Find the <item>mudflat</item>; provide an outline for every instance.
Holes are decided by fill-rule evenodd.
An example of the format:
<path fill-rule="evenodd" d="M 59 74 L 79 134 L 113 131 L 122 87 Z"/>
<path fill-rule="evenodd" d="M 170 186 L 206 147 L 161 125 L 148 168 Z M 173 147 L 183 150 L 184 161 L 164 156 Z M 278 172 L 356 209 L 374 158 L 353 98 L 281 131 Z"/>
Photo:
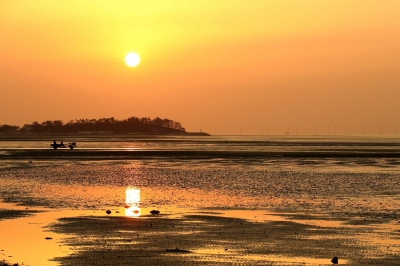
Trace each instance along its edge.
<path fill-rule="evenodd" d="M 207 265 L 311 265 L 331 264 L 332 257 L 338 256 L 340 264 L 359 265 L 397 265 L 399 257 L 399 245 L 373 243 L 374 239 L 386 238 L 385 233 L 374 231 L 368 221 L 359 222 L 359 219 L 350 219 L 328 225 L 330 221 L 323 217 L 317 217 L 301 213 L 295 214 L 280 215 L 284 220 L 270 220 L 258 221 L 220 216 L 216 213 L 205 213 L 186 214 L 179 218 L 170 218 L 166 215 L 151 216 L 147 215 L 139 219 L 120 217 L 81 217 L 63 218 L 49 228 L 57 232 L 73 236 L 64 240 L 64 244 L 73 247 L 77 252 L 72 255 L 55 259 L 63 265 Z"/>
<path fill-rule="evenodd" d="M 32 148 L 6 148 L 1 150 L 0 183 L 0 258 L 15 263 L 32 265 L 332 265 L 331 258 L 338 257 L 338 264 L 357 265 L 398 265 L 400 253 L 400 213 L 398 207 L 400 203 L 400 161 L 396 154 L 396 147 L 380 143 L 376 145 L 318 144 L 285 143 L 272 148 L 267 140 L 257 146 L 253 141 L 239 142 L 234 145 L 218 139 L 216 144 L 192 141 L 188 144 L 166 141 L 152 143 L 87 143 L 88 149 L 83 142 L 76 150 L 63 150 L 39 149 L 36 142 L 29 144 Z M 333 156 L 319 156 L 318 152 L 333 151 Z M 140 151 L 130 147 L 142 144 Z M 288 152 L 286 157 L 274 152 Z M 158 210 L 160 214 L 151 214 L 150 210 Z M 145 150 L 146 145 L 153 145 L 151 149 Z"/>
<path fill-rule="evenodd" d="M 58 265 L 214 265 L 330 265 L 333 257 L 338 256 L 339 264 L 356 265 L 398 265 L 400 242 L 396 234 L 390 235 L 394 225 L 398 229 L 398 225 L 387 223 L 389 217 L 365 217 L 350 213 L 348 218 L 337 219 L 326 213 L 278 213 L 256 210 L 212 210 L 192 210 L 187 212 L 169 213 L 153 215 L 149 213 L 134 218 L 124 216 L 119 210 L 103 215 L 99 211 L 94 215 L 81 215 L 73 217 L 59 217 L 56 221 L 43 226 L 43 231 L 55 233 L 55 237 L 50 240 L 71 250 L 70 255 L 52 258 L 50 253 L 48 259 Z M 1 219 L 15 217 L 17 211 L 0 210 Z M 36 215 L 31 211 L 19 211 L 20 215 Z M 3 255 L 7 255 L 6 248 L 2 250 Z M 36 265 L 32 262 L 24 265 Z M 3 248 L 8 243 L 2 243 Z M 44 242 L 49 240 L 40 239 Z"/>

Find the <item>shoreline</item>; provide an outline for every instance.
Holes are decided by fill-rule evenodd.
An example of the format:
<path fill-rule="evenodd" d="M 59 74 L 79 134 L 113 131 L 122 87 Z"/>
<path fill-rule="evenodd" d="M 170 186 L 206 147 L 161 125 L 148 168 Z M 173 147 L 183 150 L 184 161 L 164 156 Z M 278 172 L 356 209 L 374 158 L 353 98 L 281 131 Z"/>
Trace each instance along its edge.
<path fill-rule="evenodd" d="M 202 150 L 152 150 L 130 149 L 81 149 L 77 148 L 72 150 L 66 149 L 59 149 L 55 150 L 51 149 L 0 149 L 0 160 L 5 159 L 44 159 L 76 158 L 95 159 L 100 160 L 105 159 L 109 160 L 116 159 L 141 159 L 158 157 L 173 158 L 185 158 L 189 159 L 198 158 L 277 158 L 281 157 L 286 158 L 400 158 L 400 149 L 334 149 L 319 151 L 312 150 L 308 151 L 256 151 L 240 150 L 230 151 L 222 150 L 218 151 Z"/>

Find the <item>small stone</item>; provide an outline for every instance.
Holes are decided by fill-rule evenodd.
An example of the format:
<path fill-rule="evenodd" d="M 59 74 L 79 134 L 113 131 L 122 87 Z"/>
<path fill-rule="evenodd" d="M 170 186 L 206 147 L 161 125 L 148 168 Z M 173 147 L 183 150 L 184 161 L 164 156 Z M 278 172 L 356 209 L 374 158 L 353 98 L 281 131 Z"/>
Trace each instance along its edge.
<path fill-rule="evenodd" d="M 153 210 L 149 212 L 152 214 L 158 214 L 161 212 L 157 210 Z"/>
<path fill-rule="evenodd" d="M 46 240 L 51 240 L 53 238 L 49 237 L 45 237 Z"/>
<path fill-rule="evenodd" d="M 333 264 L 338 264 L 338 257 L 335 256 L 331 261 Z"/>
<path fill-rule="evenodd" d="M 108 215 L 112 213 L 110 212 L 112 211 L 108 210 L 106 212 Z"/>

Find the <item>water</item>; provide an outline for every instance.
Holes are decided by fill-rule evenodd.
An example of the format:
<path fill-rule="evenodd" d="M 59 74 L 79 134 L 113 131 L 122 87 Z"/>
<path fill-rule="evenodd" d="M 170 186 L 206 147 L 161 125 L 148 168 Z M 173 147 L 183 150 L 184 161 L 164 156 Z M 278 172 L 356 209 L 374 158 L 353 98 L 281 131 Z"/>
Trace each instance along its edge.
<path fill-rule="evenodd" d="M 10 182 L 10 187 L 16 186 L 12 192 L 3 185 L 2 197 L 14 202 L 23 201 L 25 196 L 30 199 L 32 205 L 48 205 L 55 208 L 62 202 L 63 206 L 72 208 L 87 208 L 122 204 L 125 190 L 128 185 L 161 192 L 152 192 L 151 200 L 143 200 L 142 204 L 146 205 L 156 202 L 160 205 L 183 205 L 197 207 L 285 208 L 295 203 L 302 208 L 315 208 L 320 200 L 309 200 L 314 198 L 323 199 L 321 205 L 326 205 L 326 201 L 334 201 L 338 209 L 340 204 L 358 205 L 358 198 L 396 195 L 400 190 L 398 179 L 400 171 L 400 159 L 398 155 L 400 140 L 396 138 L 385 138 L 357 137 L 346 138 L 332 137 L 328 138 L 261 136 L 219 136 L 213 137 L 112 138 L 83 138 L 70 140 L 77 142 L 77 148 L 72 151 L 68 149 L 53 151 L 47 141 L 6 141 L 0 143 L 1 163 L 1 176 L 3 184 Z M 108 196 L 99 198 L 88 193 L 67 195 L 60 196 L 59 191 L 67 186 L 73 188 L 68 191 L 75 191 L 77 187 L 86 191 L 94 187 L 111 190 Z M 48 191 L 45 197 L 37 197 L 44 185 Z M 190 200 L 184 191 L 195 190 L 196 194 Z M 149 154 L 130 157 L 134 154 L 144 151 Z M 161 153 L 164 151 L 173 151 L 172 155 Z M 193 156 L 193 152 L 199 152 L 200 156 Z M 170 194 L 179 189 L 177 195 Z M 120 191 L 115 196 L 112 191 Z"/>
<path fill-rule="evenodd" d="M 3 139 L 0 143 L 0 150 L 17 149 L 49 149 L 54 137 L 58 143 L 63 139 L 65 144 L 69 142 L 77 142 L 79 149 L 109 149 L 113 150 L 126 149 L 161 150 L 163 149 L 194 150 L 224 150 L 231 151 L 244 150 L 267 151 L 302 151 L 318 149 L 332 149 L 336 150 L 345 148 L 360 149 L 366 148 L 377 149 L 400 149 L 400 137 L 394 135 L 390 137 L 374 136 L 216 136 L 196 137 L 187 136 L 139 137 L 123 136 L 115 137 L 105 137 L 97 136 L 89 138 L 87 137 L 65 136 L 49 137 L 45 140 L 42 138 L 23 138 L 16 140 Z"/>
<path fill-rule="evenodd" d="M 33 166 L 8 168 L 1 171 L 3 188 L 1 189 L 3 197 L 14 202 L 25 201 L 31 205 L 57 206 L 73 208 L 100 208 L 108 206 L 120 206 L 124 200 L 123 190 L 128 186 L 136 186 L 144 190 L 152 190 L 150 199 L 145 199 L 142 204 L 172 205 L 184 205 L 196 207 L 233 207 L 250 208 L 283 207 L 292 205 L 292 201 L 303 208 L 323 207 L 328 203 L 311 200 L 315 198 L 329 199 L 336 202 L 336 207 L 341 202 L 350 206 L 357 205 L 361 196 L 362 200 L 368 197 L 395 195 L 399 192 L 398 172 L 385 168 L 379 173 L 379 167 L 351 166 L 339 166 L 334 172 L 328 171 L 323 166 L 315 167 L 311 165 L 291 167 L 288 162 L 277 167 L 255 162 L 244 163 L 240 161 L 228 163 L 211 162 L 190 160 L 184 163 L 153 160 L 141 161 L 132 161 L 73 162 L 65 161 L 60 162 L 55 166 L 47 166 L 53 162 L 38 162 L 39 166 L 35 166 L 36 162 L 32 162 Z M 396 206 L 391 206 L 390 210 L 396 210 Z M 103 194 L 99 191 L 109 190 Z M 88 193 L 91 189 L 96 193 Z M 371 205 L 372 210 L 377 206 Z M 398 204 L 397 199 L 393 204 Z"/>

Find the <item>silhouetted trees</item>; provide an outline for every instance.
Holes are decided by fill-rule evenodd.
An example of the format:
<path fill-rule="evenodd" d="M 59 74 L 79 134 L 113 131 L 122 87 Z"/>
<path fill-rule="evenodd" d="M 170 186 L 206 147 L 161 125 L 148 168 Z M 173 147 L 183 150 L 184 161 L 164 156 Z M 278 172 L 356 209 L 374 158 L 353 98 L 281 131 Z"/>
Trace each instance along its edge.
<path fill-rule="evenodd" d="M 6 125 L 1 125 L 0 128 L 0 133 L 12 132 L 15 131 L 19 130 L 19 127 L 18 126 Z"/>
<path fill-rule="evenodd" d="M 79 119 L 71 120 L 65 124 L 60 120 L 53 120 L 55 121 L 48 120 L 41 123 L 36 121 L 29 124 L 25 124 L 21 129 L 17 126 L 12 126 L 6 125 L 0 126 L 0 132 L 18 131 L 22 133 L 45 134 L 70 134 L 77 133 L 80 131 L 111 131 L 116 134 L 126 134 L 130 133 L 143 134 L 156 134 L 179 133 L 186 133 L 185 128 L 183 128 L 179 122 L 167 119 L 162 119 L 158 117 L 152 119 L 148 117 L 139 118 L 135 117 L 131 117 L 123 120 L 118 120 L 113 117 L 108 118 L 92 119 Z"/>

